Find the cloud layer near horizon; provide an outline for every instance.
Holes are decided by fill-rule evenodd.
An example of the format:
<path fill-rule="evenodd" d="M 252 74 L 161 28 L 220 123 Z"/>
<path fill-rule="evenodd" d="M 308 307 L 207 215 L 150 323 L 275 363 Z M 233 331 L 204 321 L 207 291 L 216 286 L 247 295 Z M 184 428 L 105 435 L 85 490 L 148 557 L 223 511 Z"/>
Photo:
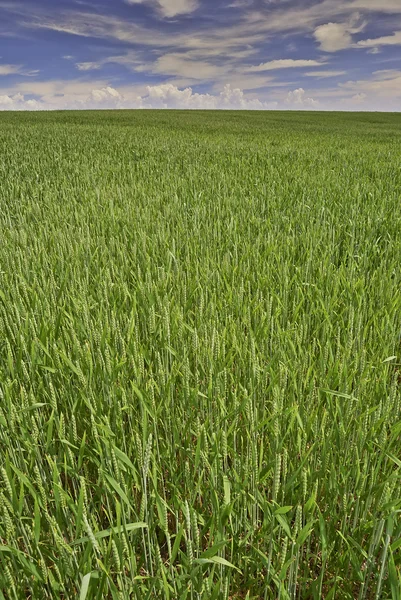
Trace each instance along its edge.
<path fill-rule="evenodd" d="M 288 109 L 351 110 L 401 110 L 401 2 L 397 0 L 219 0 L 212 3 L 208 0 L 116 0 L 112 3 L 102 0 L 60 0 L 56 3 L 46 0 L 0 1 L 0 110 L 35 110 L 101 108 Z"/>

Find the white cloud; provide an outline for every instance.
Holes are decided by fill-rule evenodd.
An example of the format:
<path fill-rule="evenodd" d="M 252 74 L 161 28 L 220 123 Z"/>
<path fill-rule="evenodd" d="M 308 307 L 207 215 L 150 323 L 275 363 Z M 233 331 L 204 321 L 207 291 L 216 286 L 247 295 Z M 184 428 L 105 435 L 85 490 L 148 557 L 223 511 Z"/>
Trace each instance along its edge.
<path fill-rule="evenodd" d="M 57 94 L 58 85 L 54 86 L 52 94 L 47 94 L 36 100 L 31 99 L 25 100 L 24 94 L 8 95 L 0 96 L 0 110 L 23 110 L 86 109 L 143 108 L 172 108 L 195 109 L 214 109 L 261 110 L 277 108 L 277 102 L 264 102 L 260 100 L 246 95 L 243 90 L 226 85 L 221 92 L 216 94 L 200 93 L 194 92 L 190 86 L 182 90 L 170 83 L 147 87 L 141 95 L 130 89 L 121 92 L 109 86 L 93 89 L 88 93 L 79 93 L 79 87 L 74 93 Z"/>
<path fill-rule="evenodd" d="M 277 60 L 273 60 L 265 63 L 262 63 L 257 66 L 253 66 L 248 69 L 248 71 L 253 72 L 265 71 L 281 69 L 294 68 L 304 68 L 317 67 L 326 64 L 325 62 L 313 60 L 291 59 L 281 59 Z"/>
<path fill-rule="evenodd" d="M 395 31 L 392 35 L 384 36 L 378 38 L 362 40 L 359 41 L 353 46 L 359 48 L 371 48 L 375 51 L 371 53 L 378 53 L 378 49 L 380 46 L 393 45 L 401 45 L 401 31 Z"/>
<path fill-rule="evenodd" d="M 12 110 L 14 107 L 14 103 L 13 98 L 7 95 L 0 95 L 0 109 L 3 110 Z"/>
<path fill-rule="evenodd" d="M 346 74 L 346 71 L 342 70 L 319 70 L 317 71 L 312 71 L 304 73 L 304 75 L 310 77 L 323 78 L 327 78 L 340 76 Z"/>
<path fill-rule="evenodd" d="M 374 12 L 395 13 L 401 13 L 401 4 L 399 0 L 353 0 L 350 5 L 351 10 L 357 9 L 370 11 Z"/>
<path fill-rule="evenodd" d="M 395 112 L 399 111 L 401 99 L 401 70 L 390 69 L 377 71 L 365 79 L 349 80 L 332 87 L 316 89 L 313 94 L 316 100 L 320 100 L 322 108 L 329 110 L 349 110 L 388 111 Z"/>
<path fill-rule="evenodd" d="M 195 0 L 159 0 L 160 8 L 162 14 L 166 17 L 173 17 L 177 15 L 188 14 L 194 12 L 198 6 L 198 2 Z"/>
<path fill-rule="evenodd" d="M 311 97 L 307 97 L 304 88 L 298 88 L 288 93 L 285 102 L 288 105 L 297 109 L 307 109 L 316 108 L 319 106 L 319 102 Z"/>
<path fill-rule="evenodd" d="M 20 93 L 26 96 L 35 96 L 46 100 L 46 101 L 54 97 L 63 98 L 81 98 L 86 97 L 90 93 L 92 89 L 100 89 L 105 88 L 110 84 L 105 80 L 101 79 L 89 81 L 75 80 L 71 80 L 65 81 L 60 79 L 58 80 L 38 81 L 33 79 L 29 79 L 17 83 L 5 93 Z"/>
<path fill-rule="evenodd" d="M 0 95 L 0 111 L 4 111 L 29 110 L 38 110 L 41 108 L 41 104 L 34 100 L 33 99 L 25 100 L 25 97 L 19 93 L 14 95 Z"/>
<path fill-rule="evenodd" d="M 100 69 L 103 63 L 99 62 L 82 62 L 76 64 L 76 68 L 80 71 L 86 71 Z"/>
<path fill-rule="evenodd" d="M 314 34 L 315 39 L 320 43 L 320 49 L 326 52 L 335 52 L 346 48 L 351 45 L 352 39 L 350 32 L 344 24 L 336 23 L 327 23 L 316 28 Z"/>
<path fill-rule="evenodd" d="M 385 110 L 386 106 L 383 102 L 390 104 L 394 104 L 399 109 L 399 102 L 401 98 L 401 71 L 397 70 L 381 70 L 373 73 L 371 79 L 353 81 L 349 81 L 339 84 L 343 91 L 348 91 L 354 94 L 364 93 L 374 100 L 378 102 L 378 106 Z"/>
<path fill-rule="evenodd" d="M 184 77 L 195 80 L 209 80 L 223 74 L 226 70 L 227 66 L 217 66 L 210 62 L 199 60 L 192 60 L 184 54 L 175 53 L 167 54 L 160 57 L 153 63 L 149 65 L 145 64 L 135 68 L 139 72 L 148 72 L 160 74 L 167 76 L 177 76 Z"/>
<path fill-rule="evenodd" d="M 140 64 L 139 56 L 138 53 L 130 51 L 124 55 L 113 56 L 107 57 L 97 61 L 80 62 L 75 65 L 79 71 L 84 71 L 97 70 L 108 64 L 117 64 L 125 66 L 132 70 L 136 70 Z"/>
<path fill-rule="evenodd" d="M 166 18 L 170 18 L 174 17 L 178 15 L 183 15 L 188 14 L 193 12 L 197 9 L 198 5 L 197 0 L 156 0 L 153 2 L 152 0 L 148 3 L 155 4 L 162 16 Z M 146 0 L 125 0 L 129 4 L 136 4 L 146 2 Z"/>
<path fill-rule="evenodd" d="M 237 88 L 232 88 L 229 84 L 225 85 L 222 91 L 218 95 L 194 93 L 190 87 L 180 91 L 176 86 L 170 84 L 164 84 L 164 85 L 148 87 L 148 93 L 146 97 L 142 99 L 145 106 L 156 108 L 176 108 L 199 109 L 233 109 L 260 110 L 271 108 L 276 105 L 270 105 L 259 100 L 247 97 L 241 89 Z"/>
<path fill-rule="evenodd" d="M 86 101 L 89 105 L 95 105 L 100 107 L 113 108 L 120 108 L 123 102 L 123 98 L 119 92 L 110 86 L 109 86 L 104 88 L 92 90 L 89 97 Z"/>
<path fill-rule="evenodd" d="M 149 29 L 127 20 L 120 19 L 111 15 L 105 15 L 93 13 L 77 12 L 68 12 L 42 13 L 38 10 L 29 14 L 27 8 L 23 7 L 20 12 L 14 10 L 21 17 L 21 25 L 30 29 L 44 29 L 87 38 L 91 37 L 101 39 L 107 39 L 132 44 L 141 44 L 146 46 L 159 47 L 172 46 L 170 37 L 155 29 Z"/>
<path fill-rule="evenodd" d="M 283 86 L 288 87 L 288 82 L 279 83 L 274 81 L 272 77 L 260 74 L 250 74 L 234 71 L 227 74 L 223 77 L 217 80 L 213 88 L 220 91 L 224 86 L 228 84 L 234 87 L 249 91 L 250 90 L 257 90 L 263 88 L 274 86 L 278 87 Z"/>
<path fill-rule="evenodd" d="M 348 48 L 352 45 L 352 34 L 358 33 L 364 29 L 366 22 L 356 26 L 361 17 L 357 14 L 353 14 L 349 21 L 345 23 L 331 22 L 318 26 L 313 33 L 316 40 L 320 45 L 320 49 L 326 52 L 336 52 Z"/>
<path fill-rule="evenodd" d="M 22 66 L 20 65 L 0 64 L 0 76 L 16 75 L 20 75 L 28 77 L 34 77 L 41 71 L 37 70 L 23 70 Z"/>
<path fill-rule="evenodd" d="M 225 5 L 224 8 L 231 8 L 242 9 L 250 7 L 253 4 L 253 0 L 233 0 L 233 1 Z"/>
<path fill-rule="evenodd" d="M 5 76 L 13 74 L 19 74 L 21 69 L 21 65 L 0 64 L 0 76 Z"/>
<path fill-rule="evenodd" d="M 382 70 L 374 73 L 371 79 L 344 82 L 329 88 L 314 89 L 312 94 L 299 87 L 290 91 L 284 90 L 273 83 L 269 90 L 257 97 L 253 94 L 247 94 L 239 87 L 228 84 L 212 93 L 197 93 L 189 86 L 177 86 L 172 83 L 150 86 L 124 86 L 117 89 L 100 80 L 95 87 L 90 82 L 76 81 L 64 82 L 60 81 L 46 82 L 27 81 L 16 84 L 11 91 L 0 91 L 0 110 L 128 109 L 172 108 L 181 109 L 225 109 L 258 110 L 275 109 L 310 110 L 397 110 L 401 96 L 401 71 L 393 70 Z"/>
<path fill-rule="evenodd" d="M 231 58 L 228 58 L 216 64 L 208 60 L 196 59 L 197 52 L 191 51 L 183 53 L 171 53 L 162 55 L 158 59 L 151 63 L 145 62 L 134 68 L 135 71 L 160 75 L 166 78 L 172 78 L 168 82 L 179 87 L 194 85 L 200 82 L 214 82 L 214 87 L 220 90 L 227 84 L 237 88 L 249 90 L 265 87 L 272 82 L 272 78 L 259 73 L 253 74 L 248 68 L 244 67 Z"/>
<path fill-rule="evenodd" d="M 366 94 L 361 92 L 361 93 L 356 94 L 350 98 L 350 101 L 354 103 L 359 104 L 364 103 L 367 97 L 367 95 Z"/>
<path fill-rule="evenodd" d="M 294 6 L 284 6 L 283 2 L 261 3 L 260 10 L 233 11 L 233 16 L 225 23 L 210 20 L 207 29 L 199 28 L 196 20 L 187 20 L 187 27 L 172 38 L 159 28 L 147 28 L 129 19 L 124 19 L 111 15 L 103 15 L 93 12 L 70 11 L 47 8 L 30 8 L 29 3 L 23 3 L 17 0 L 10 2 L 0 1 L 1 7 L 20 17 L 20 24 L 29 28 L 45 28 L 81 36 L 116 40 L 131 44 L 141 44 L 155 48 L 159 47 L 192 48 L 240 48 L 241 45 L 263 43 L 267 33 L 297 31 L 308 31 L 340 19 L 345 20 L 354 12 L 358 10 L 362 13 L 383 12 L 390 14 L 401 14 L 401 0 L 326 0 L 310 2 L 299 2 Z M 162 16 L 173 17 L 180 14 L 188 14 L 196 9 L 199 0 L 125 0 L 130 3 L 143 2 L 155 4 Z"/>

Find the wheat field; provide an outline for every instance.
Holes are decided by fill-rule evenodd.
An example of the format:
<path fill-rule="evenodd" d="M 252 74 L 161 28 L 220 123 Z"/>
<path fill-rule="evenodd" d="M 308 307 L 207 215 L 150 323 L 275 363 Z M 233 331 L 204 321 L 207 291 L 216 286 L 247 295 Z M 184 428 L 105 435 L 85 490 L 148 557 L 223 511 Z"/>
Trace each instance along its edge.
<path fill-rule="evenodd" d="M 401 115 L 262 112 L 108 111 L 59 113 L 1 113 L 0 126 L 0 599 L 144 599 L 211 600 L 256 599 L 401 600 L 401 269 Z"/>

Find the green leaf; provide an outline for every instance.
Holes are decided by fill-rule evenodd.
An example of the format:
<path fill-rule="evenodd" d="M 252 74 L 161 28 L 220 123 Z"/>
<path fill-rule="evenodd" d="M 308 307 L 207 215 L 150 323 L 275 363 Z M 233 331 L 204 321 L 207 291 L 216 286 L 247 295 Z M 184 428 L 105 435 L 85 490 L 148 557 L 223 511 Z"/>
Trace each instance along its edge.
<path fill-rule="evenodd" d="M 205 559 L 213 557 L 228 543 L 226 540 L 223 540 L 218 542 L 211 547 L 209 548 L 201 554 L 200 558 L 205 558 Z"/>
<path fill-rule="evenodd" d="M 240 569 L 239 569 L 234 565 L 222 557 L 216 556 L 207 559 L 201 558 L 199 558 L 194 560 L 195 563 L 205 564 L 209 563 L 212 564 L 216 564 L 232 568 L 241 573 Z"/>
<path fill-rule="evenodd" d="M 401 468 L 401 461 L 396 457 L 394 455 L 387 452 L 385 452 L 386 456 L 392 460 L 397 466 Z"/>
<path fill-rule="evenodd" d="M 115 446 L 113 444 L 113 448 L 117 458 L 127 466 L 129 467 L 133 474 L 136 474 L 136 470 L 135 467 L 131 461 L 125 453 Z"/>
<path fill-rule="evenodd" d="M 320 534 L 322 545 L 322 549 L 323 555 L 327 550 L 327 545 L 328 547 L 327 541 L 326 526 L 325 521 L 322 515 L 323 514 L 319 514 L 319 522 Z"/>
<path fill-rule="evenodd" d="M 171 562 L 174 563 L 178 553 L 185 526 L 183 525 L 182 525 L 179 530 L 176 536 L 173 547 L 172 551 Z"/>
<path fill-rule="evenodd" d="M 92 573 L 88 573 L 83 577 L 82 581 L 80 593 L 79 600 L 85 600 L 87 596 L 88 593 L 91 576 Z"/>
<path fill-rule="evenodd" d="M 41 407 L 46 406 L 46 403 L 35 403 L 24 409 L 23 410 L 23 411 L 28 412 L 34 410 L 38 408 L 43 408 Z"/>
<path fill-rule="evenodd" d="M 286 514 L 294 507 L 290 506 L 284 506 L 276 509 L 273 514 L 275 515 L 279 515 Z"/>
<path fill-rule="evenodd" d="M 401 580 L 398 575 L 397 570 L 394 559 L 393 553 L 390 548 L 389 564 L 388 569 L 388 576 L 390 584 L 392 595 L 392 600 L 400 600 L 401 596 Z"/>
<path fill-rule="evenodd" d="M 40 538 L 41 522 L 41 517 L 39 505 L 37 498 L 35 498 L 34 509 L 34 539 L 37 546 L 39 543 Z"/>
<path fill-rule="evenodd" d="M 131 507 L 131 503 L 129 500 L 127 496 L 120 486 L 117 481 L 106 472 L 102 471 L 103 474 L 107 480 L 120 497 L 129 507 Z"/>
<path fill-rule="evenodd" d="M 399 548 L 401 547 L 401 538 L 399 538 L 393 544 L 392 543 L 390 548 L 392 552 L 394 552 Z"/>
<path fill-rule="evenodd" d="M 320 391 L 330 395 L 345 399 L 356 399 L 354 396 L 344 393 L 334 390 L 332 390 L 320 388 Z"/>
<path fill-rule="evenodd" d="M 288 522 L 285 517 L 281 514 L 275 514 L 274 516 L 280 524 L 283 529 L 289 538 L 292 539 L 292 536 L 290 528 Z"/>
<path fill-rule="evenodd" d="M 147 528 L 147 524 L 143 522 L 138 522 L 134 523 L 131 523 L 124 526 L 118 527 L 113 527 L 109 529 L 94 533 L 94 537 L 97 539 L 101 539 L 109 536 L 113 534 L 118 534 L 122 532 L 128 532 L 133 531 L 139 529 Z M 91 539 L 88 537 L 84 537 L 79 539 L 72 542 L 71 544 L 72 546 L 77 545 L 88 542 Z"/>
<path fill-rule="evenodd" d="M 230 505 L 231 495 L 231 485 L 229 479 L 226 477 L 223 478 L 224 494 L 224 504 L 228 505 L 229 503 Z"/>
<path fill-rule="evenodd" d="M 313 527 L 315 521 L 311 521 L 305 525 L 298 535 L 297 539 L 296 540 L 296 545 L 299 549 L 302 545 L 310 534 Z"/>
<path fill-rule="evenodd" d="M 221 582 L 219 581 L 217 581 L 213 589 L 213 591 L 210 600 L 216 600 L 218 599 L 220 594 Z"/>
<path fill-rule="evenodd" d="M 37 366 L 42 369 L 54 374 L 57 373 L 57 369 L 44 365 L 40 365 L 38 364 Z"/>
<path fill-rule="evenodd" d="M 68 365 L 75 375 L 80 376 L 80 372 L 76 366 L 75 366 L 71 360 L 67 355 L 60 351 L 59 353 L 61 357 L 67 365 Z"/>
<path fill-rule="evenodd" d="M 382 361 L 384 363 L 382 364 L 390 362 L 398 358 L 396 357 L 398 356 L 392 355 L 394 356 L 391 356 L 387 358 Z"/>
<path fill-rule="evenodd" d="M 305 504 L 304 510 L 306 515 L 308 513 L 309 513 L 316 503 L 314 494 L 312 494 Z"/>

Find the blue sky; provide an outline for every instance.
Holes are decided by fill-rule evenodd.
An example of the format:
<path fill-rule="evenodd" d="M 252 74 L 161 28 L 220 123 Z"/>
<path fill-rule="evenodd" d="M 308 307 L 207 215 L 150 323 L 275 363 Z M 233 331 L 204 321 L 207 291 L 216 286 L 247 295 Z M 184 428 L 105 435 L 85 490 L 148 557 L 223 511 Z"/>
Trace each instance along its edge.
<path fill-rule="evenodd" d="M 399 111 L 401 107 L 401 0 L 95 0 L 0 0 L 0 109 L 135 108 L 217 108 L 351 110 L 384 110 Z"/>

